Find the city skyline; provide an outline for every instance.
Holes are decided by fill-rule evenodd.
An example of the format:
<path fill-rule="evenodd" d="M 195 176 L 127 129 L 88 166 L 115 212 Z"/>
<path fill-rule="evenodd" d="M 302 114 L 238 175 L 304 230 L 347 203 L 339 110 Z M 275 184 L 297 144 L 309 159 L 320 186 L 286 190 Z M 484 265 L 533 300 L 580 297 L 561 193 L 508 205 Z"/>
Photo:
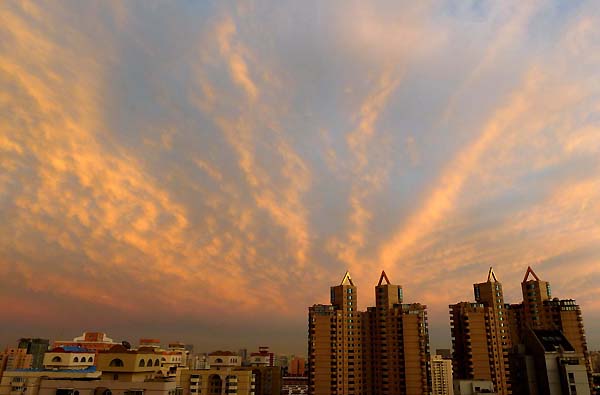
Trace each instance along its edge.
<path fill-rule="evenodd" d="M 472 300 L 472 284 L 484 281 L 493 266 L 508 304 L 519 302 L 521 278 L 529 265 L 560 296 L 575 299 L 582 310 L 589 350 L 600 349 L 600 84 L 600 5 L 595 2 L 420 2 L 416 4 L 341 2 L 66 2 L 57 3 L 5 1 L 0 4 L 0 296 L 4 316 L 0 346 L 9 346 L 22 336 L 69 340 L 85 330 L 105 332 L 117 341 L 149 337 L 185 341 L 209 352 L 226 346 L 256 348 L 264 343 L 283 353 L 306 354 L 308 306 L 329 300 L 328 288 L 349 270 L 358 289 L 372 290 L 382 270 L 414 300 L 427 305 L 431 349 L 450 347 L 448 304 Z M 374 297 L 365 291 L 357 308 L 375 305 Z"/>

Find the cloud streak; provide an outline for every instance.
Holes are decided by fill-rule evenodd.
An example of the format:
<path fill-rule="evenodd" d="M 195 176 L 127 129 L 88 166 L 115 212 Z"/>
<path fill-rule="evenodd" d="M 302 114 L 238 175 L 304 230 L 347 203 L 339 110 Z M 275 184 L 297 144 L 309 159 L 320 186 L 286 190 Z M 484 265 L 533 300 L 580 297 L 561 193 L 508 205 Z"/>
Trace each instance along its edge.
<path fill-rule="evenodd" d="M 471 298 L 471 283 L 482 280 L 491 264 L 503 280 L 509 300 L 517 301 L 523 269 L 529 265 L 552 284 L 556 296 L 577 298 L 583 307 L 590 346 L 600 346 L 597 293 L 600 190 L 600 80 L 597 71 L 600 66 L 600 13 L 592 4 L 517 3 L 485 4 L 420 3 L 416 5 L 350 3 L 343 8 L 336 4 L 229 4 L 186 3 L 158 4 L 134 11 L 129 5 L 72 3 L 59 6 L 30 2 L 4 2 L 0 7 L 0 295 L 14 315 L 24 309 L 40 317 L 39 324 L 25 318 L 10 323 L 0 338 L 5 345 L 24 334 L 72 337 L 84 330 L 106 330 L 115 337 L 160 336 L 194 342 L 203 350 L 270 343 L 280 351 L 305 352 L 306 305 L 328 302 L 328 286 L 337 283 L 348 267 L 360 289 L 360 306 L 369 306 L 378 271 L 385 268 L 393 281 L 403 284 L 407 300 L 429 304 L 433 346 L 448 346 L 447 304 Z M 43 333 L 24 333 L 37 325 Z"/>

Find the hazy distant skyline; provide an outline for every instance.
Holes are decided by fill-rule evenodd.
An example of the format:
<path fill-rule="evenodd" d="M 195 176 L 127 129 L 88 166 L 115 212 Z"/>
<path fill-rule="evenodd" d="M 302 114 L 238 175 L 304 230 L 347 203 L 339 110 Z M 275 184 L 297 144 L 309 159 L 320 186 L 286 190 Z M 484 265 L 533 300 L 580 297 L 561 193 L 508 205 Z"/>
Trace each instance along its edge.
<path fill-rule="evenodd" d="M 484 281 L 491 265 L 503 284 L 507 302 L 520 302 L 520 283 L 528 265 L 552 285 L 553 296 L 575 299 L 581 305 L 590 349 L 600 348 L 600 39 L 600 3 L 591 1 L 416 2 L 158 1 L 66 1 L 56 2 L 2 1 L 0 5 L 0 295 L 2 309 L 0 345 L 11 345 L 22 335 L 65 340 L 85 331 L 103 331 L 116 340 L 150 337 L 194 343 L 198 351 L 270 345 L 274 351 L 306 354 L 308 305 L 329 302 L 329 287 L 339 283 L 347 269 L 358 287 L 360 308 L 373 304 L 373 288 L 383 268 L 392 282 L 403 285 L 405 301 L 427 303 L 432 349 L 450 346 L 448 304 L 472 299 L 472 283 Z"/>

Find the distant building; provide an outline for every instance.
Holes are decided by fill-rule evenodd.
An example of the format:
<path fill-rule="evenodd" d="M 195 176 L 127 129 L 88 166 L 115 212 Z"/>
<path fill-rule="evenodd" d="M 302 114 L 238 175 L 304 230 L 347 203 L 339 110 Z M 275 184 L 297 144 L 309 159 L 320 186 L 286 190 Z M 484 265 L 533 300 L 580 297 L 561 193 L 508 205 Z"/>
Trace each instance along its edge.
<path fill-rule="evenodd" d="M 0 381 L 0 395 L 142 395 L 146 393 L 154 395 L 181 395 L 181 390 L 177 388 L 175 377 L 164 377 L 161 371 L 160 354 L 154 353 L 152 349 L 147 348 L 143 350 L 129 350 L 119 344 L 106 351 L 102 351 L 97 354 L 89 350 L 68 346 L 55 348 L 45 355 L 43 370 L 26 369 L 7 371 Z M 90 365 L 94 362 L 89 360 L 98 354 L 97 366 Z"/>
<path fill-rule="evenodd" d="M 444 358 L 440 355 L 433 355 L 431 358 L 431 386 L 433 395 L 453 395 L 452 360 Z"/>
<path fill-rule="evenodd" d="M 224 351 L 220 350 L 213 352 L 209 353 L 207 361 L 208 363 L 208 367 L 212 369 L 216 369 L 224 367 L 242 367 L 242 360 L 240 356 L 233 352 L 229 351 Z"/>
<path fill-rule="evenodd" d="M 304 395 L 308 394 L 308 377 L 297 376 L 293 377 L 283 377 L 283 383 L 281 393 L 283 395 Z"/>
<path fill-rule="evenodd" d="M 93 366 L 94 366 L 96 354 L 94 351 L 88 350 L 80 347 L 72 346 L 65 346 L 63 347 L 56 347 L 45 354 L 43 363 L 45 370 L 84 370 Z"/>
<path fill-rule="evenodd" d="M 245 348 L 243 348 L 238 350 L 238 354 L 242 359 L 242 365 L 246 365 L 249 364 L 248 357 L 248 350 Z"/>
<path fill-rule="evenodd" d="M 479 395 L 484 394 L 489 395 L 498 393 L 494 391 L 494 385 L 491 381 L 487 380 L 454 380 L 454 395 Z"/>
<path fill-rule="evenodd" d="M 274 353 L 269 351 L 269 347 L 261 346 L 258 352 L 254 352 L 250 354 L 249 361 L 252 366 L 274 366 L 275 358 Z"/>
<path fill-rule="evenodd" d="M 26 349 L 28 354 L 32 355 L 32 360 L 31 367 L 34 369 L 42 369 L 44 356 L 49 347 L 49 339 L 33 338 L 21 338 L 18 344 L 18 348 Z"/>
<path fill-rule="evenodd" d="M 0 353 L 0 378 L 1 378 L 5 370 L 26 369 L 30 369 L 32 365 L 32 355 L 28 354 L 26 349 L 16 348 L 8 348 L 4 350 L 6 351 Z"/>
<path fill-rule="evenodd" d="M 230 367 L 224 368 L 218 369 L 187 370 L 181 371 L 181 378 L 182 392 L 184 395 L 221 394 L 254 395 L 254 379 L 252 370 Z"/>
<path fill-rule="evenodd" d="M 230 351 L 215 351 L 207 355 L 207 369 L 181 370 L 181 387 L 184 395 L 207 394 L 230 394 L 235 393 L 239 395 L 280 395 L 282 386 L 281 377 L 281 369 L 278 367 L 258 365 L 251 367 L 242 366 L 242 360 L 240 356 Z"/>
<path fill-rule="evenodd" d="M 290 364 L 289 371 L 288 369 L 289 376 L 296 377 L 302 376 L 306 376 L 306 362 L 305 358 L 299 357 L 295 357 L 291 359 Z"/>
<path fill-rule="evenodd" d="M 161 348 L 161 344 L 160 339 L 152 338 L 141 338 L 139 341 L 139 347 L 146 347 L 159 349 Z"/>
<path fill-rule="evenodd" d="M 331 287 L 331 305 L 315 305 L 309 308 L 309 345 L 308 349 L 309 383 L 309 394 L 318 395 L 349 395 L 424 394 L 430 393 L 429 342 L 426 306 L 417 303 L 409 304 L 403 303 L 402 286 L 391 284 L 385 272 L 382 272 L 379 282 L 375 288 L 376 306 L 368 308 L 366 312 L 357 311 L 358 301 L 357 290 L 347 272 L 340 285 Z"/>
<path fill-rule="evenodd" d="M 109 350 L 113 346 L 119 344 L 115 342 L 104 333 L 100 332 L 84 332 L 80 337 L 76 337 L 72 340 L 62 340 L 54 342 L 54 347 L 69 347 L 73 346 L 76 347 L 80 347 L 96 352 L 101 351 L 105 351 Z"/>

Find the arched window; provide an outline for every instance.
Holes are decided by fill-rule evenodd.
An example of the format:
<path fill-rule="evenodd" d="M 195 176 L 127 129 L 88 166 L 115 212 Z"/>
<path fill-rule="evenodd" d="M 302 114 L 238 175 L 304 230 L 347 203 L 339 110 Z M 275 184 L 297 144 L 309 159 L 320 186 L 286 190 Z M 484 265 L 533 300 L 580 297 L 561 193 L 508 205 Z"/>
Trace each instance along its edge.
<path fill-rule="evenodd" d="M 79 362 L 79 358 L 78 357 L 74 357 L 73 363 L 74 362 Z"/>
<path fill-rule="evenodd" d="M 139 363 L 139 367 L 144 367 L 146 366 L 145 361 L 146 360 L 141 359 Z"/>
<path fill-rule="evenodd" d="M 88 362 L 93 362 L 93 357 L 89 357 Z"/>
<path fill-rule="evenodd" d="M 209 384 L 208 393 L 211 394 L 221 394 L 222 392 L 222 380 L 220 376 L 216 375 L 211 375 L 209 379 Z"/>
<path fill-rule="evenodd" d="M 147 363 L 148 368 L 149 367 L 153 366 L 153 363 L 151 359 L 149 359 Z"/>
<path fill-rule="evenodd" d="M 158 358 L 155 360 L 154 366 L 160 366 L 160 362 Z"/>
<path fill-rule="evenodd" d="M 165 359 L 167 358 L 163 357 L 162 356 L 161 361 L 165 362 L 167 360 Z"/>
<path fill-rule="evenodd" d="M 223 360 L 221 358 L 217 358 L 216 360 L 215 358 L 215 363 L 223 363 Z"/>
<path fill-rule="evenodd" d="M 53 356 L 52 362 L 60 362 L 58 363 L 62 362 L 62 361 L 61 357 L 57 356 L 55 356 L 54 358 Z"/>
<path fill-rule="evenodd" d="M 123 361 L 121 359 L 117 358 L 116 358 L 112 360 L 109 365 L 111 367 L 123 367 L 124 365 Z"/>
<path fill-rule="evenodd" d="M 80 361 L 81 362 L 86 362 L 86 358 L 84 357 L 82 357 Z"/>

